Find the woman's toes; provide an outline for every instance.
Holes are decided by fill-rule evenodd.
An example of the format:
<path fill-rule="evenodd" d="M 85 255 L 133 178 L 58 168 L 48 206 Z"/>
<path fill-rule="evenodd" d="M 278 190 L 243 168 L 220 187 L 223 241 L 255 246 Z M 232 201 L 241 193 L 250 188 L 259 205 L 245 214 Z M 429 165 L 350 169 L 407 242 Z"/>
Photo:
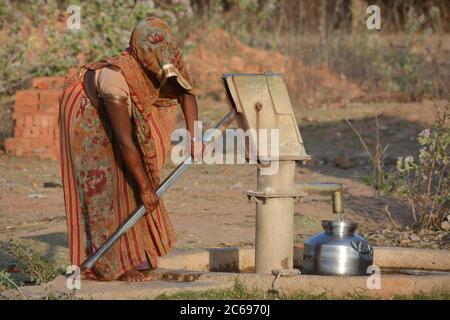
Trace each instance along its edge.
<path fill-rule="evenodd" d="M 141 282 L 146 281 L 146 277 L 142 272 L 135 270 L 131 270 L 126 272 L 118 279 L 122 281 L 133 282 Z"/>

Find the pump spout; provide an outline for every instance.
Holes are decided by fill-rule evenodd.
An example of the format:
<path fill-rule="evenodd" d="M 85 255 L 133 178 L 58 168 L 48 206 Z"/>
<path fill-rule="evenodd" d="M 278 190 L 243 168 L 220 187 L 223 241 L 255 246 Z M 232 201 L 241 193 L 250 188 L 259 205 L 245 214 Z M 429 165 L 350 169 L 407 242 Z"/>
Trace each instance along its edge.
<path fill-rule="evenodd" d="M 332 199 L 332 205 L 333 213 L 337 215 L 337 219 L 342 222 L 343 218 L 343 214 L 344 210 L 343 205 L 343 189 L 341 183 L 301 183 L 296 185 L 299 191 L 309 193 L 331 193 Z"/>

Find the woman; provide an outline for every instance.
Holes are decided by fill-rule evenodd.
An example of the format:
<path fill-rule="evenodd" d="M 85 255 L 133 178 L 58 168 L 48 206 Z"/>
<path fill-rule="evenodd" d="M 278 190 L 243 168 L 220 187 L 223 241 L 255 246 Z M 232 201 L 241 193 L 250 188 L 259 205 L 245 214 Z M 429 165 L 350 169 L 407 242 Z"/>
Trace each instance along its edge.
<path fill-rule="evenodd" d="M 69 240 L 71 264 L 78 266 L 103 243 L 119 226 L 124 219 L 142 202 L 148 213 L 130 230 L 96 263 L 95 267 L 82 273 L 83 279 L 138 281 L 150 280 L 143 270 L 157 267 L 157 257 L 167 254 L 175 240 L 174 231 L 163 203 L 156 195 L 154 191 L 160 180 L 160 173 L 170 145 L 170 136 L 175 124 L 176 104 L 180 102 L 185 119 L 187 129 L 194 138 L 194 122 L 198 117 L 195 94 L 172 33 L 165 22 L 156 18 L 149 18 L 137 24 L 132 33 L 129 47 L 119 55 L 82 67 L 79 74 L 67 81 L 60 103 L 61 161 Z M 194 151 L 197 142 L 191 144 Z M 192 152 L 192 156 L 201 156 Z"/>

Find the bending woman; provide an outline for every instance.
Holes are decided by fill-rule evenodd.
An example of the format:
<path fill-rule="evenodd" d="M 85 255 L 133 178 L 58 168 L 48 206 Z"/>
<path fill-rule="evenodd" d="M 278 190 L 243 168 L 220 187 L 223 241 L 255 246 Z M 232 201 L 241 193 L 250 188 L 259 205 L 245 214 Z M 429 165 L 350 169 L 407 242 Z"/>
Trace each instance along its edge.
<path fill-rule="evenodd" d="M 96 263 L 95 267 L 82 273 L 83 279 L 108 280 L 143 281 L 149 279 L 143 271 L 157 267 L 157 257 L 167 254 L 175 241 L 174 231 L 163 203 L 155 194 L 155 188 L 159 183 L 161 170 L 170 146 L 170 136 L 175 124 L 176 105 L 181 105 L 188 131 L 194 137 L 193 128 L 198 116 L 195 94 L 172 33 L 165 22 L 156 18 L 149 18 L 138 23 L 132 33 L 129 48 L 117 56 L 106 58 L 99 62 L 82 67 L 79 73 L 67 81 L 60 103 L 61 165 L 68 230 L 71 263 L 78 266 L 91 254 L 96 251 L 134 209 L 142 202 L 148 213 L 132 228 Z M 193 150 L 202 150 L 201 146 L 196 147 L 194 140 L 191 144 Z M 196 154 L 192 151 L 192 156 L 199 157 L 202 153 Z"/>

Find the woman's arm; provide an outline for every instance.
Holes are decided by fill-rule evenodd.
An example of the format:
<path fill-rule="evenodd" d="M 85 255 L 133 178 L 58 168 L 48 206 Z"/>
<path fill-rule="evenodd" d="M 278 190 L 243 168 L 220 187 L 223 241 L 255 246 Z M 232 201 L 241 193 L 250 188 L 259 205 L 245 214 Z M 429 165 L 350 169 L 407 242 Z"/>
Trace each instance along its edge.
<path fill-rule="evenodd" d="M 195 96 L 188 94 L 184 94 L 181 99 L 181 106 L 185 120 L 186 128 L 190 134 L 191 139 L 195 138 L 194 131 L 195 125 L 195 121 L 198 121 L 198 110 L 196 98 Z M 194 160 L 201 160 L 204 147 L 201 141 L 191 141 L 191 155 Z"/>
<path fill-rule="evenodd" d="M 158 198 L 146 173 L 142 162 L 141 155 L 132 138 L 132 127 L 127 108 L 126 99 L 123 101 L 109 101 L 105 99 L 106 110 L 114 132 L 115 140 L 119 147 L 120 152 L 126 166 L 132 175 L 137 184 L 141 197 L 141 199 L 147 211 L 150 212 L 154 210 L 158 205 Z"/>

